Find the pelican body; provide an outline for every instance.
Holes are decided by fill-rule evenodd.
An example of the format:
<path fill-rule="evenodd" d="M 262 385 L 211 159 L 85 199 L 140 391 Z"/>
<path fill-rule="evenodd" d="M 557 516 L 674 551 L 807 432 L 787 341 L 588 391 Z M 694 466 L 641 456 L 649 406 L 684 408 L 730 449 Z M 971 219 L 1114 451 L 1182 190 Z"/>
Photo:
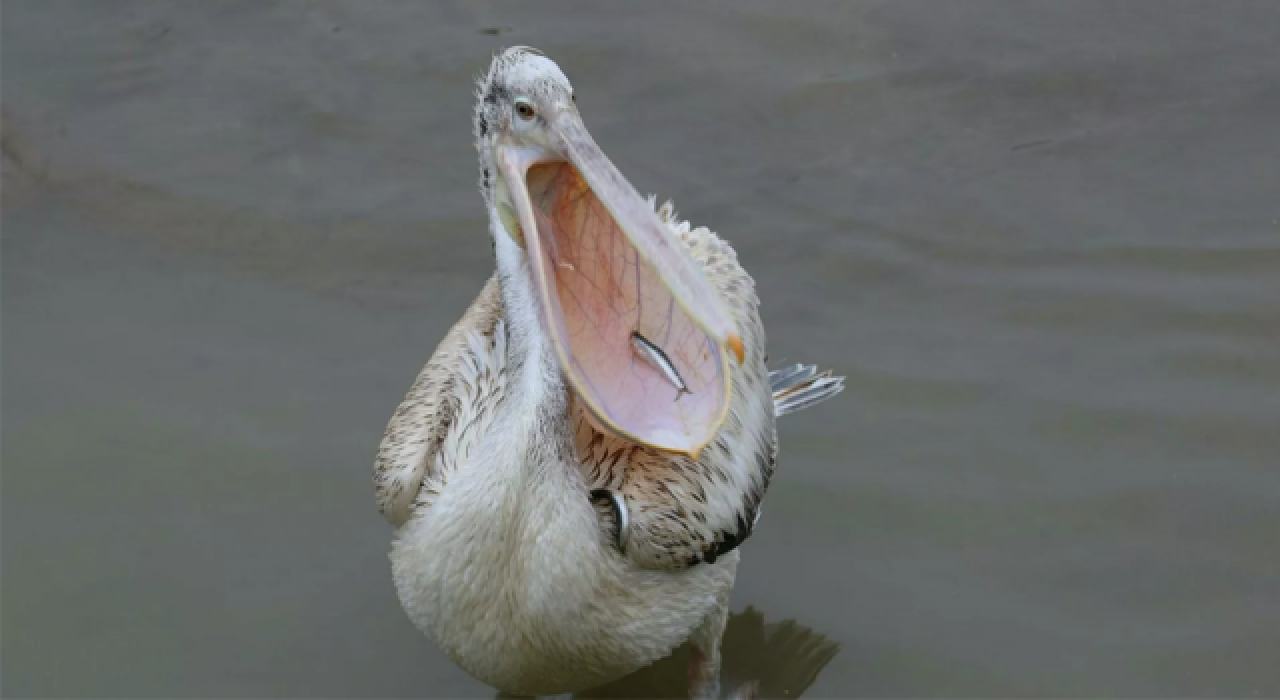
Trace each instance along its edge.
<path fill-rule="evenodd" d="M 374 482 L 379 510 L 396 528 L 390 557 L 396 590 L 408 617 L 460 666 L 483 682 L 513 694 L 546 695 L 586 689 L 636 671 L 690 640 L 695 653 L 690 675 L 695 696 L 717 693 L 720 642 L 739 557 L 737 547 L 754 528 L 777 457 L 776 416 L 825 399 L 841 390 L 841 380 L 802 366 L 771 375 L 765 364 L 765 340 L 753 283 L 729 245 L 713 233 L 678 220 L 672 208 L 639 196 L 594 143 L 581 120 L 571 84 L 554 62 L 532 49 L 517 46 L 498 55 L 478 87 L 474 128 L 497 271 L 433 355 L 392 417 L 375 460 Z"/>

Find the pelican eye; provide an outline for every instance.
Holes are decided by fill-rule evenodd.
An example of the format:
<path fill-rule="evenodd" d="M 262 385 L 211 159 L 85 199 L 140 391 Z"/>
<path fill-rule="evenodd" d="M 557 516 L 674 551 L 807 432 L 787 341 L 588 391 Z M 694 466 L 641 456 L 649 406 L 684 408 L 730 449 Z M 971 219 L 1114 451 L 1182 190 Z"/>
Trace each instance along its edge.
<path fill-rule="evenodd" d="M 515 105 L 515 110 L 520 119 L 527 121 L 532 120 L 537 113 L 532 103 L 525 99 L 521 98 L 516 100 Z"/>

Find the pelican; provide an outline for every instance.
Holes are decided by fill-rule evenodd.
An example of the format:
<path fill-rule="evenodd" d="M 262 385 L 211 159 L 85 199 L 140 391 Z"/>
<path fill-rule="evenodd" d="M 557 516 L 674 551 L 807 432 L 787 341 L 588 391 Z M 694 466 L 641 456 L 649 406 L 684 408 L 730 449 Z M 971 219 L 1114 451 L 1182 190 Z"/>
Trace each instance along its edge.
<path fill-rule="evenodd" d="M 721 644 L 741 544 L 755 527 L 777 457 L 776 416 L 817 403 L 841 391 L 843 379 L 802 364 L 770 374 L 754 284 L 729 244 L 710 231 L 678 220 L 672 206 L 641 197 L 596 145 L 583 123 L 572 86 L 557 64 L 535 49 L 514 46 L 496 56 L 478 86 L 473 127 L 497 270 L 455 326 L 446 334 L 389 422 L 375 459 L 373 479 L 379 511 L 396 528 L 390 555 L 394 585 L 407 617 L 465 671 L 508 694 L 545 695 L 581 690 L 612 681 L 666 656 L 686 640 L 691 643 L 690 692 L 697 697 L 717 695 Z"/>

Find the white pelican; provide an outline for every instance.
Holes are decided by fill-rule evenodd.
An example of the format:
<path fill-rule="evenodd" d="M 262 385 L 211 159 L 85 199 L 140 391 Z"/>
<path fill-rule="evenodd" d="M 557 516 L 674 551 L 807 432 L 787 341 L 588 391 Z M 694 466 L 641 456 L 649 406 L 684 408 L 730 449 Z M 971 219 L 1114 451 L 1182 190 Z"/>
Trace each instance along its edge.
<path fill-rule="evenodd" d="M 556 64 L 534 49 L 514 46 L 496 57 L 478 87 L 475 135 L 497 271 L 436 350 L 390 421 L 375 460 L 374 482 L 379 510 L 397 528 L 390 556 L 395 586 L 408 617 L 467 672 L 507 693 L 538 695 L 581 690 L 616 679 L 665 656 L 687 639 L 692 644 L 691 693 L 709 697 L 718 693 L 719 648 L 739 556 L 736 547 L 752 532 L 777 456 L 775 416 L 813 404 L 839 392 L 843 381 L 803 365 L 769 375 L 755 286 L 728 244 L 709 230 L 677 221 L 670 203 L 660 208 L 640 196 L 598 148 L 581 121 L 572 86 Z"/>

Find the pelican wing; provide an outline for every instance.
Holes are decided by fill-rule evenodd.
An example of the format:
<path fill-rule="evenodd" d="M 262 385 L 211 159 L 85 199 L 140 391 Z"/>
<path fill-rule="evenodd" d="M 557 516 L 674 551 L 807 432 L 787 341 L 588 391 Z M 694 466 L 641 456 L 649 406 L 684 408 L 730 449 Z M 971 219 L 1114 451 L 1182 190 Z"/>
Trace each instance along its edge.
<path fill-rule="evenodd" d="M 830 370 L 820 372 L 815 365 L 798 364 L 770 372 L 770 382 L 774 400 L 776 416 L 780 416 L 807 408 L 822 402 L 840 393 L 844 387 L 844 377 L 833 376 Z"/>
<path fill-rule="evenodd" d="M 462 317 L 445 336 L 395 412 L 387 427 L 375 458 L 373 480 L 379 512 L 392 524 L 401 525 L 406 521 L 424 483 L 438 490 L 450 462 L 446 440 L 454 423 L 471 419 L 477 403 L 494 394 L 485 388 L 495 382 L 484 372 L 491 344 L 501 341 L 504 334 L 497 331 L 503 309 L 497 275 L 489 281 Z"/>

